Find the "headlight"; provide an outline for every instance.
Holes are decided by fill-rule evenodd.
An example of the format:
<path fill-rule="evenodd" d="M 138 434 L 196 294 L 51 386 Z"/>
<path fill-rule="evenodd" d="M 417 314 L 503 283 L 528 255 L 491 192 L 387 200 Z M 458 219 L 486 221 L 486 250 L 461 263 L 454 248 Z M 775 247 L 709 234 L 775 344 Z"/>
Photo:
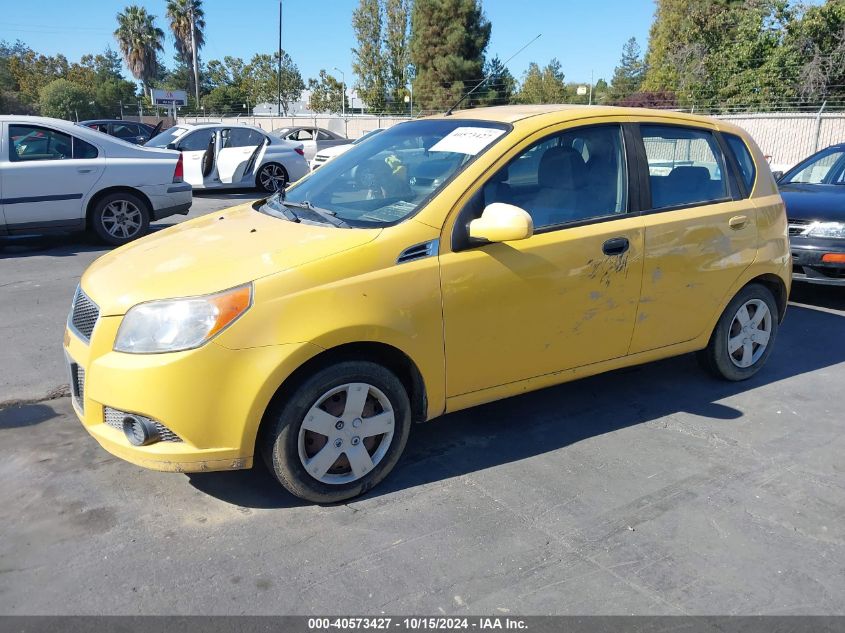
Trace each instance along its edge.
<path fill-rule="evenodd" d="M 834 238 L 845 238 L 845 223 L 835 222 L 821 222 L 815 224 L 807 234 L 808 236 Z"/>
<path fill-rule="evenodd" d="M 230 325 L 249 309 L 252 302 L 252 285 L 248 284 L 216 294 L 180 299 L 153 301 L 134 306 L 125 314 L 119 329 L 114 347 L 115 351 L 131 353 L 152 353 L 180 351 L 199 347 Z"/>

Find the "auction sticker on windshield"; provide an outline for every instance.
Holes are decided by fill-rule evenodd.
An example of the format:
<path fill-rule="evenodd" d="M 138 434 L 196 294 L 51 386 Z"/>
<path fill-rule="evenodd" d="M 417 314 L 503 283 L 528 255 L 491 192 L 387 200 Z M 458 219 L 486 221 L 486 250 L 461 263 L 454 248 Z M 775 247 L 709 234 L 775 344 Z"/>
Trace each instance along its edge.
<path fill-rule="evenodd" d="M 443 138 L 429 149 L 430 152 L 446 152 L 459 153 L 474 156 L 503 134 L 505 130 L 493 128 L 477 127 L 458 127 Z"/>

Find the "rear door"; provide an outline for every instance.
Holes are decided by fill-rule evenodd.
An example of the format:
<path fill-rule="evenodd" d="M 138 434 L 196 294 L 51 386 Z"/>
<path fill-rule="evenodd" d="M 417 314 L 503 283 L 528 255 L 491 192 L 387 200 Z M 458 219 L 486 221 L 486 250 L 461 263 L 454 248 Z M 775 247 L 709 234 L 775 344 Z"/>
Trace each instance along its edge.
<path fill-rule="evenodd" d="M 677 121 L 669 120 L 639 125 L 638 148 L 645 160 L 640 161 L 648 173 L 642 175 L 648 189 L 645 217 L 645 258 L 641 296 L 630 353 L 642 352 L 692 340 L 703 333 L 734 283 L 755 259 L 757 250 L 757 228 L 755 208 L 736 175 L 736 166 L 720 135 L 713 128 L 677 125 Z"/>
<path fill-rule="evenodd" d="M 183 153 L 184 180 L 196 188 L 214 184 L 214 163 L 216 149 L 215 144 L 215 130 L 211 128 L 204 128 L 187 133 L 178 142 L 177 148 Z"/>
<path fill-rule="evenodd" d="M 105 159 L 94 145 L 72 135 L 41 125 L 7 123 L 4 132 L 4 165 L 0 175 L 0 185 L 7 228 L 14 230 L 48 226 L 76 228 L 85 216 L 82 204 L 102 174 L 105 167 Z"/>
<path fill-rule="evenodd" d="M 217 169 L 221 183 L 238 183 L 254 171 L 257 156 L 267 143 L 267 138 L 259 132 L 250 128 L 235 128 L 221 129 L 221 144 L 217 159 Z"/>

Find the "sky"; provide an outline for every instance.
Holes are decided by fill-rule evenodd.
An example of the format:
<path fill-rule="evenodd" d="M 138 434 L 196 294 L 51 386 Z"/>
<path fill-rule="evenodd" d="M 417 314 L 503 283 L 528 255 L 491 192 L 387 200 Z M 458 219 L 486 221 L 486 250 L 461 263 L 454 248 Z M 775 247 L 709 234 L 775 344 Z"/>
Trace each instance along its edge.
<path fill-rule="evenodd" d="M 655 6 L 653 0 L 483 0 L 484 11 L 492 24 L 492 34 L 487 53 L 488 57 L 498 55 L 503 62 L 538 34 L 543 35 L 508 64 L 512 73 L 519 79 L 533 60 L 544 66 L 553 57 L 559 58 L 567 80 L 584 83 L 601 78 L 609 80 L 620 58 L 623 44 L 633 35 L 644 49 Z M 109 46 L 118 50 L 112 33 L 116 27 L 115 15 L 131 2 L 106 0 L 0 0 L 0 40 L 14 41 L 19 39 L 37 51 L 51 55 L 62 53 L 71 61 L 78 61 L 83 54 L 100 52 Z M 339 67 L 349 85 L 355 82 L 351 67 L 351 49 L 356 45 L 350 17 L 358 0 L 283 0 L 283 47 L 297 64 L 304 79 L 317 76 L 321 68 L 340 78 Z M 205 45 L 200 56 L 205 61 L 230 55 L 248 60 L 255 52 L 274 52 L 278 39 L 278 0 L 204 0 L 206 17 Z M 163 59 L 166 66 L 173 66 L 174 46 L 165 17 L 166 0 L 133 0 L 157 17 L 157 23 L 167 34 Z"/>

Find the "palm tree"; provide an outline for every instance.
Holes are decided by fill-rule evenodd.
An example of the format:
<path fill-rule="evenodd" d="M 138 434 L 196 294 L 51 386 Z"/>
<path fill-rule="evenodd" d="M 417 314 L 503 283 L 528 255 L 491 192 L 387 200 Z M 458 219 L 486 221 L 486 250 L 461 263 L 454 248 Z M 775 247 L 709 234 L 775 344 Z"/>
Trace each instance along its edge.
<path fill-rule="evenodd" d="M 162 42 L 165 33 L 155 25 L 155 16 L 148 13 L 145 8 L 130 4 L 122 13 L 117 14 L 118 27 L 114 34 L 126 63 L 135 78 L 141 81 L 146 94 L 151 79 L 155 76 L 157 69 L 157 53 L 163 50 Z"/>
<path fill-rule="evenodd" d="M 179 57 L 189 68 L 189 75 L 192 91 L 198 95 L 198 57 L 197 52 L 205 44 L 203 31 L 205 27 L 204 12 L 202 8 L 202 0 L 168 0 L 166 14 L 170 21 L 170 27 L 175 39 L 175 46 Z"/>

